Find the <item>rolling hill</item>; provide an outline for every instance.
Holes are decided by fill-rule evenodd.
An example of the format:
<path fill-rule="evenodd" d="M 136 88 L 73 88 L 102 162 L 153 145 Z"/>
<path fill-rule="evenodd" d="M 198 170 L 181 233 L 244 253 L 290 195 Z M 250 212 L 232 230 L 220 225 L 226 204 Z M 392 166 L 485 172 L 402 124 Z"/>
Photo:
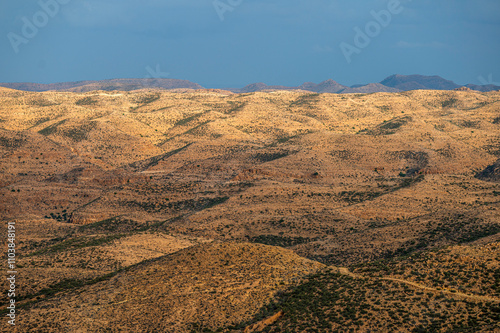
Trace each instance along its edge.
<path fill-rule="evenodd" d="M 338 94 L 281 90 L 242 93 L 205 89 L 66 92 L 61 91 L 31 92 L 0 88 L 0 206 L 1 232 L 6 233 L 6 221 L 16 222 L 19 328 L 22 332 L 101 331 L 249 332 L 322 331 L 393 331 L 412 332 L 499 331 L 498 265 L 500 254 L 500 185 L 495 177 L 500 155 L 499 120 L 500 92 L 429 90 L 398 92 Z M 337 83 L 327 81 L 321 89 L 332 89 Z M 6 278 L 0 286 L 8 291 Z"/>

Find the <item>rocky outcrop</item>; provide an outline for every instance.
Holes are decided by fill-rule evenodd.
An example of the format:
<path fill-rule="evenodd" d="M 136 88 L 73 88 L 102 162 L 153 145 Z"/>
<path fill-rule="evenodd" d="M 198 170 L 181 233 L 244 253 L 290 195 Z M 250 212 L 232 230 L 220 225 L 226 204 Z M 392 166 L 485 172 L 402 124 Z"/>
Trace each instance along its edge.
<path fill-rule="evenodd" d="M 469 88 L 464 86 L 459 88 L 454 89 L 454 91 L 471 91 L 473 90 Z"/>

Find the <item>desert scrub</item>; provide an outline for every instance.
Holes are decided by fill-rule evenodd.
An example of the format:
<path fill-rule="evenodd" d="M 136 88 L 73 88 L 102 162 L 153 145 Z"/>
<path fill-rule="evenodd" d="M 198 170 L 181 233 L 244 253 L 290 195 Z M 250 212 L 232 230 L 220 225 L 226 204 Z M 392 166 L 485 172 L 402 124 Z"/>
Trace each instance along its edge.
<path fill-rule="evenodd" d="M 230 106 L 226 113 L 229 114 L 240 111 L 247 105 L 247 102 L 240 102 L 228 101 L 229 106 Z"/>
<path fill-rule="evenodd" d="M 317 239 L 313 239 L 306 237 L 291 237 L 272 235 L 260 235 L 255 237 L 249 237 L 248 239 L 250 242 L 276 246 L 287 247 L 310 242 Z"/>
<path fill-rule="evenodd" d="M 160 212 L 171 209 L 176 211 L 183 210 L 195 211 L 199 211 L 210 208 L 223 203 L 229 199 L 229 197 L 224 197 L 206 198 L 194 199 L 182 200 L 180 201 L 163 203 L 153 202 L 125 201 L 120 204 L 126 207 L 137 207 L 147 212 Z"/>
<path fill-rule="evenodd" d="M 136 103 L 145 105 L 153 102 L 159 99 L 162 96 L 159 94 L 150 94 L 139 97 L 135 102 L 137 102 Z"/>
<path fill-rule="evenodd" d="M 142 224 L 136 221 L 130 219 L 126 219 L 119 216 L 117 216 L 90 224 L 84 225 L 77 229 L 81 232 L 124 232 L 128 233 L 138 231 L 144 231 L 148 229 L 148 223 Z"/>
<path fill-rule="evenodd" d="M 391 135 L 396 133 L 398 129 L 399 129 L 404 125 L 412 121 L 412 117 L 408 116 L 402 117 L 397 117 L 384 122 L 371 129 L 364 129 L 358 132 L 358 134 L 364 134 L 376 136 L 379 135 Z"/>
<path fill-rule="evenodd" d="M 198 114 L 184 118 L 178 121 L 173 125 L 175 126 L 182 126 L 187 124 L 195 120 L 201 116 L 202 116 L 202 113 Z"/>
<path fill-rule="evenodd" d="M 71 138 L 73 141 L 78 142 L 88 139 L 88 134 L 89 134 L 91 130 L 96 128 L 96 123 L 94 122 L 90 122 L 81 126 L 72 128 L 70 129 L 64 130 L 63 134 L 67 137 Z"/>
<path fill-rule="evenodd" d="M 418 291 L 402 283 L 377 279 L 357 278 L 340 274 L 332 270 L 326 270 L 317 274 L 310 275 L 305 281 L 278 294 L 275 300 L 263 307 L 251 321 L 234 325 L 228 329 L 243 328 L 281 311 L 284 313 L 283 317 L 266 328 L 266 332 L 334 332 L 373 331 L 385 332 L 398 330 L 412 332 L 450 332 L 449 327 L 466 331 L 474 331 L 480 328 L 497 329 L 500 309 L 497 305 L 481 302 L 469 302 L 446 298 L 442 295 Z"/>
<path fill-rule="evenodd" d="M 282 152 L 258 153 L 253 156 L 253 158 L 260 162 L 268 162 L 282 158 L 287 156 L 291 153 L 288 151 L 280 151 Z"/>
<path fill-rule="evenodd" d="M 75 104 L 80 106 L 89 105 L 93 105 L 97 104 L 97 100 L 91 97 L 85 97 L 76 101 Z"/>
<path fill-rule="evenodd" d="M 289 107 L 298 106 L 312 108 L 312 104 L 318 101 L 319 99 L 320 94 L 316 93 L 311 93 L 313 94 L 309 94 L 303 95 L 299 97 L 294 101 L 290 103 Z"/>
<path fill-rule="evenodd" d="M 37 132 L 45 136 L 47 136 L 56 133 L 58 129 L 58 125 L 59 126 L 63 124 L 68 120 L 66 119 L 64 119 L 43 129 Z"/>
<path fill-rule="evenodd" d="M 442 108 L 445 108 L 454 106 L 458 100 L 455 98 L 450 98 L 442 102 Z"/>
<path fill-rule="evenodd" d="M 86 236 L 68 239 L 44 249 L 38 250 L 28 255 L 30 256 L 34 256 L 65 251 L 87 247 L 92 247 L 101 245 L 106 244 L 118 239 L 128 236 L 130 234 L 118 234 L 114 235 L 99 237 L 94 237 Z"/>
<path fill-rule="evenodd" d="M 13 148 L 18 148 L 22 146 L 22 144 L 26 142 L 27 141 L 23 138 L 14 138 L 0 137 L 0 146 L 4 146 L 3 147 L 12 149 Z"/>
<path fill-rule="evenodd" d="M 30 102 L 31 105 L 33 106 L 44 107 L 58 105 L 58 104 L 48 100 L 44 98 L 39 98 Z"/>

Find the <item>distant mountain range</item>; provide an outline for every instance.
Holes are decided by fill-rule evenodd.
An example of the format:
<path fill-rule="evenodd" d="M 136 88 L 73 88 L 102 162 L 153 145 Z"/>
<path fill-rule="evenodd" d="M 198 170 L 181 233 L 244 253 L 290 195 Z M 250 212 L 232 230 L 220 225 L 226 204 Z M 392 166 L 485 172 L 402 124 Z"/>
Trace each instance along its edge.
<path fill-rule="evenodd" d="M 201 85 L 186 80 L 170 79 L 110 79 L 112 80 L 90 81 L 66 82 L 49 84 L 27 83 L 0 83 L 0 86 L 17 90 L 32 91 L 51 91 L 49 90 L 83 92 L 97 90 L 114 91 L 112 90 L 128 91 L 149 88 L 172 89 L 184 88 L 193 89 L 204 89 Z"/>
<path fill-rule="evenodd" d="M 231 88 L 225 89 L 237 93 L 246 93 L 267 90 L 302 90 L 320 93 L 361 93 L 384 92 L 398 92 L 402 90 L 382 85 L 379 83 L 373 83 L 365 85 L 358 85 L 351 87 L 345 86 L 336 82 L 336 81 L 330 79 L 317 84 L 310 82 L 305 83 L 297 87 L 275 86 L 268 86 L 263 83 L 256 83 L 248 85 L 241 89 Z"/>
<path fill-rule="evenodd" d="M 396 92 L 414 90 L 453 90 L 463 87 L 455 83 L 437 76 L 409 75 L 393 75 L 378 83 L 373 83 L 362 85 L 345 86 L 333 80 L 327 80 L 317 84 L 308 82 L 296 87 L 276 86 L 268 86 L 263 83 L 256 83 L 248 85 L 240 89 L 232 89 L 234 88 L 225 89 L 238 93 L 245 93 L 266 90 L 303 90 L 321 93 L 364 93 L 387 92 Z M 484 92 L 496 90 L 500 90 L 500 86 L 490 85 L 479 85 L 469 84 L 464 86 L 472 90 L 476 90 Z"/>
<path fill-rule="evenodd" d="M 452 90 L 466 87 L 470 89 L 484 92 L 496 90 L 500 90 L 500 86 L 492 85 L 481 85 L 469 84 L 462 86 L 438 76 L 408 75 L 400 75 L 396 74 L 388 77 L 379 83 L 371 83 L 364 85 L 345 86 L 335 81 L 330 79 L 317 84 L 310 82 L 303 83 L 302 85 L 295 87 L 276 85 L 269 86 L 264 83 L 256 83 L 250 84 L 242 88 L 230 88 L 224 89 L 237 93 L 247 93 L 268 90 L 301 90 L 319 93 L 364 93 L 387 92 L 396 92 L 414 90 Z M 115 90 L 128 91 L 147 88 L 172 89 L 205 89 L 201 85 L 186 80 L 170 79 L 111 79 L 113 80 L 71 82 L 47 84 L 29 83 L 0 83 L 0 86 L 18 90 L 31 91 L 40 91 L 59 90 L 79 92 L 84 92 L 96 90 Z"/>
<path fill-rule="evenodd" d="M 382 85 L 394 88 L 402 91 L 413 90 L 431 89 L 432 90 L 452 90 L 461 87 L 461 86 L 451 81 L 442 78 L 438 76 L 433 76 L 411 75 L 407 76 L 403 75 L 393 75 L 380 82 Z"/>

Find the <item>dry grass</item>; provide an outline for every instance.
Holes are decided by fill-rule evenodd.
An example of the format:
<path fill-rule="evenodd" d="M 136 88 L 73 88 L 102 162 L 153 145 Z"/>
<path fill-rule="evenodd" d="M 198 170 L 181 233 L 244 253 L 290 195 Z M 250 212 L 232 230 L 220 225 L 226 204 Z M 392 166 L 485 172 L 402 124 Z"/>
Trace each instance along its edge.
<path fill-rule="evenodd" d="M 114 322 L 130 330 L 141 330 L 146 324 L 132 315 L 147 307 L 130 302 L 120 303 L 118 316 L 112 317 L 111 305 L 125 300 L 112 290 L 131 283 L 123 293 L 136 300 L 145 297 L 138 288 L 138 276 L 159 289 L 160 274 L 144 275 L 144 268 L 163 263 L 173 271 L 156 268 L 172 282 L 166 283 L 164 308 L 149 308 L 147 319 L 160 312 L 154 322 L 161 331 L 168 322 L 183 330 L 200 330 L 199 324 L 213 329 L 250 320 L 294 270 L 300 277 L 311 270 L 299 268 L 305 257 L 325 264 L 343 266 L 368 264 L 355 269 L 371 281 L 388 276 L 444 289 L 463 287 L 468 293 L 498 296 L 496 280 L 498 248 L 488 244 L 498 240 L 500 183 L 474 178 L 478 172 L 493 164 L 500 155 L 498 124 L 499 93 L 433 91 L 340 95 L 282 91 L 235 94 L 213 90 L 165 92 L 144 89 L 130 92 L 22 92 L 0 88 L 0 204 L 3 220 L 17 220 L 20 255 L 20 293 L 24 307 L 21 317 L 27 327 L 41 331 L 81 330 L 98 331 Z M 284 250 L 256 244 L 255 256 L 231 259 L 242 271 L 233 277 L 225 264 L 214 265 L 201 249 L 216 249 L 220 241 L 257 243 L 288 248 L 294 252 L 294 258 L 276 265 L 290 269 L 258 285 L 256 274 L 271 275 L 257 266 L 261 259 Z M 248 285 L 251 302 L 242 293 L 224 282 L 210 290 L 210 271 L 228 283 Z M 215 292 L 204 294 L 194 288 L 194 276 L 204 273 L 202 287 Z M 455 309 L 447 324 L 471 313 Z M 182 297 L 169 299 L 173 285 L 185 291 Z M 382 287 L 400 293 L 396 282 L 384 281 Z M 487 256 L 475 255 L 487 250 L 469 247 L 473 242 L 491 250 Z M 373 261 L 385 261 L 387 270 L 375 271 Z M 412 311 L 425 311 L 421 301 L 412 303 Z M 434 296 L 425 296 L 429 302 L 440 303 Z M 97 294 L 104 303 L 93 304 Z M 390 261 L 405 255 L 412 259 Z M 179 264 L 169 261 L 178 256 Z M 162 302 L 158 293 L 154 302 Z M 465 280 L 477 279 L 476 285 Z M 440 264 L 442 272 L 433 271 Z M 187 265 L 182 276 L 179 269 Z"/>

